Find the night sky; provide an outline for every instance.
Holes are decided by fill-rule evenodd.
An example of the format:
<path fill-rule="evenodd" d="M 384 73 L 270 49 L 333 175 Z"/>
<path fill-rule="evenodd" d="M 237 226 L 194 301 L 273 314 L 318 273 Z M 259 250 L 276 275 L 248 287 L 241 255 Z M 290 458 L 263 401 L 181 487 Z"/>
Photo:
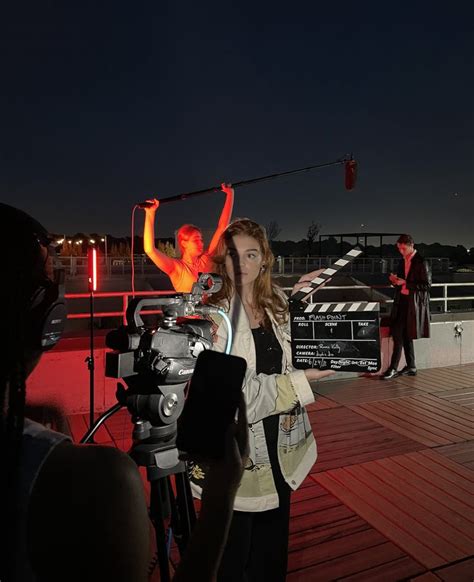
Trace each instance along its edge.
<path fill-rule="evenodd" d="M 365 231 L 410 232 L 418 242 L 474 245 L 473 221 L 474 207 L 474 53 L 473 8 L 464 2 L 336 3 L 331 8 L 317 2 L 222 2 L 20 2 L 17 9 L 3 12 L 0 39 L 2 58 L 0 199 L 30 212 L 54 232 L 73 234 L 79 231 L 129 235 L 132 204 L 151 196 L 164 196 L 338 159 L 352 151 L 360 166 L 356 191 L 345 192 L 342 167 L 338 166 L 236 190 L 235 216 L 248 216 L 264 224 L 276 219 L 282 228 L 280 239 L 302 239 L 311 220 L 323 224 L 321 233 Z M 183 222 L 193 222 L 207 229 L 216 222 L 225 195 L 218 193 L 161 208 L 157 216 L 157 235 L 168 236 Z M 143 217 L 141 210 L 135 226 L 141 234 Z"/>

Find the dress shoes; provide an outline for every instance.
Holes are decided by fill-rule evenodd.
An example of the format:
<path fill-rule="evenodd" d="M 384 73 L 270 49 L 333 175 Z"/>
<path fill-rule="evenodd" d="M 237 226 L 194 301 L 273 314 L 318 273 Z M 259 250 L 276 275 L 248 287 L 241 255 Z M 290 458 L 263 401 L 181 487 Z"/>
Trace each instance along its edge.
<path fill-rule="evenodd" d="M 405 366 L 399 373 L 400 375 L 415 376 L 417 375 L 417 369 L 412 367 Z"/>
<path fill-rule="evenodd" d="M 388 380 L 393 379 L 399 376 L 399 372 L 396 370 L 392 368 L 388 368 L 386 372 L 382 375 L 382 379 L 384 380 Z"/>

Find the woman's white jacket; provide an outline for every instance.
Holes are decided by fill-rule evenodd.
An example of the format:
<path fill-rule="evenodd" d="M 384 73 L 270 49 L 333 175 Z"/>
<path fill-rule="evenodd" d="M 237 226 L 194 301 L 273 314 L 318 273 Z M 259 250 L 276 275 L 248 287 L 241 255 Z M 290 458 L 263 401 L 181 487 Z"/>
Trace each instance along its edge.
<path fill-rule="evenodd" d="M 239 297 L 235 296 L 231 303 L 228 314 L 232 323 L 233 331 L 233 341 L 231 354 L 245 358 L 247 362 L 247 370 L 243 387 L 249 425 L 249 441 L 250 455 L 234 505 L 235 510 L 255 512 L 268 510 L 278 507 L 278 498 L 272 474 L 262 420 L 274 414 L 280 415 L 278 442 L 278 457 L 282 473 L 289 486 L 294 490 L 298 488 L 313 466 L 317 457 L 317 448 L 307 413 L 304 407 L 314 401 L 314 395 L 303 371 L 292 369 L 289 323 L 281 324 L 276 321 L 270 311 L 267 312 L 277 339 L 283 350 L 282 374 L 256 374 L 256 354 L 254 341 L 248 318 Z M 221 315 L 213 315 L 213 349 L 221 352 L 225 351 L 227 336 L 227 328 Z M 192 465 L 190 469 L 191 484 L 194 494 L 199 497 L 204 473 L 198 465 Z"/>

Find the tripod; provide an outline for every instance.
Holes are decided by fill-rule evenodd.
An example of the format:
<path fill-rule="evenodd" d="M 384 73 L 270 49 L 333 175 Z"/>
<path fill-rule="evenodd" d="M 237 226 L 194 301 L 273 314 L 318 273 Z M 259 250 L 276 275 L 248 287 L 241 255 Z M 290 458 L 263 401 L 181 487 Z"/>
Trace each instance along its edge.
<path fill-rule="evenodd" d="M 145 421 L 136 419 L 133 433 L 134 441 L 130 454 L 138 466 L 146 467 L 147 480 L 150 484 L 150 518 L 153 524 L 155 531 L 160 578 L 161 582 L 169 582 L 170 578 L 168 552 L 165 527 L 165 520 L 170 518 L 170 528 L 181 556 L 184 552 L 196 520 L 190 485 L 187 476 L 185 462 L 178 460 L 178 451 L 175 446 L 176 432 L 176 424 L 156 427 Z M 173 474 L 175 478 L 176 494 L 174 492 L 170 478 Z"/>
<path fill-rule="evenodd" d="M 149 515 L 155 530 L 158 562 L 161 582 L 170 582 L 170 576 L 165 521 L 170 519 L 170 528 L 181 556 L 184 552 L 196 520 L 190 485 L 184 462 L 179 460 L 176 445 L 176 421 L 166 425 L 157 426 L 137 415 L 132 417 L 134 423 L 133 436 L 134 443 L 129 454 L 136 464 L 146 468 L 147 479 L 150 484 L 150 504 Z M 118 390 L 119 402 L 101 415 L 80 442 L 84 444 L 92 441 L 92 437 L 102 424 L 125 405 L 127 392 Z M 175 475 L 175 494 L 170 478 Z M 127 403 L 130 411 L 130 400 L 134 400 L 133 395 Z M 155 568 L 156 561 L 151 566 L 151 571 Z M 149 406 L 151 398 L 146 402 Z"/>

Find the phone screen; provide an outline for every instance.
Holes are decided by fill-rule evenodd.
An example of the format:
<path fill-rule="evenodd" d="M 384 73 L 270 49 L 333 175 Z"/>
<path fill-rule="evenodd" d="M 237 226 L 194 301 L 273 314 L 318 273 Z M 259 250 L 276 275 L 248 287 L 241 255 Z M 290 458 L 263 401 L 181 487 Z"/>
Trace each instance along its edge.
<path fill-rule="evenodd" d="M 234 421 L 240 398 L 247 365 L 243 358 L 206 350 L 199 355 L 191 381 L 183 411 L 178 421 L 177 440 L 177 447 L 180 451 L 200 457 L 207 458 L 220 458 L 224 455 L 225 439 L 225 434 L 229 425 Z"/>

